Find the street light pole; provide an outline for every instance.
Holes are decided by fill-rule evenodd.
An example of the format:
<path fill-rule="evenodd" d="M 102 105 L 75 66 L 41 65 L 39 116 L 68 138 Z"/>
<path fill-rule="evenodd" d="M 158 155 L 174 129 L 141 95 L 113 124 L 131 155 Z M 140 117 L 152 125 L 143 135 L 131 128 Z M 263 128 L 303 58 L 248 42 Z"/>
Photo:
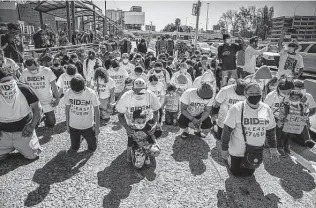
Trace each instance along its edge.
<path fill-rule="evenodd" d="M 196 24 L 195 35 L 195 42 L 194 47 L 196 48 L 198 36 L 199 23 L 200 9 L 201 5 L 201 1 L 200 0 L 198 1 L 197 10 Z"/>
<path fill-rule="evenodd" d="M 207 11 L 206 24 L 206 32 L 208 29 L 208 20 L 209 8 L 209 4 L 211 3 L 207 3 Z"/>
<path fill-rule="evenodd" d="M 106 0 L 105 0 L 105 4 L 104 17 L 103 33 L 104 36 L 107 35 L 107 14 L 106 9 L 107 11 L 107 5 Z"/>

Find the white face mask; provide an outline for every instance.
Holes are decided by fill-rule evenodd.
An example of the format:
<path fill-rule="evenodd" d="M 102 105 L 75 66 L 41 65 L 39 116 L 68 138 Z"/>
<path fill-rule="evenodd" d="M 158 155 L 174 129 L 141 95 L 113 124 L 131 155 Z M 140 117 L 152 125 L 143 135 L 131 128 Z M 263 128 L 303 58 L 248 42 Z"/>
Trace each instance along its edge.
<path fill-rule="evenodd" d="M 32 74 L 37 74 L 39 71 L 39 69 L 35 69 L 37 70 L 30 70 L 28 71 Z"/>
<path fill-rule="evenodd" d="M 104 85 L 105 83 L 104 79 L 98 78 L 98 80 L 97 81 L 99 85 Z"/>
<path fill-rule="evenodd" d="M 120 61 L 118 60 L 122 59 L 120 57 L 116 57 L 116 60 Z"/>
<path fill-rule="evenodd" d="M 226 38 L 226 43 L 229 44 L 233 41 L 229 38 L 227 40 Z"/>
<path fill-rule="evenodd" d="M 127 59 L 123 59 L 123 63 L 126 64 L 130 61 Z"/>
<path fill-rule="evenodd" d="M 133 125 L 137 128 L 135 129 L 143 129 L 146 125 L 146 123 L 142 124 L 135 124 Z"/>
<path fill-rule="evenodd" d="M 145 98 L 145 94 L 143 94 L 137 95 L 136 93 L 135 98 L 137 100 L 143 100 Z"/>
<path fill-rule="evenodd" d="M 2 95 L 8 103 L 10 103 L 14 102 L 16 97 L 17 92 L 16 85 L 17 87 L 16 81 L 12 79 L 8 82 L 0 83 L 0 95 Z"/>
<path fill-rule="evenodd" d="M 185 68 L 181 68 L 180 71 L 182 73 L 186 73 L 187 71 L 187 69 Z"/>

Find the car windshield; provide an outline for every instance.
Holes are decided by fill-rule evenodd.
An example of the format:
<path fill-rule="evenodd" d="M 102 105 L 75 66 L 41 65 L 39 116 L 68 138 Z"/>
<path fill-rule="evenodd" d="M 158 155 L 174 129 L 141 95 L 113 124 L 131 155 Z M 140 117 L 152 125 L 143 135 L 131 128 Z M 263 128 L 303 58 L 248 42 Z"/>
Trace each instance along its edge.
<path fill-rule="evenodd" d="M 208 48 L 210 46 L 206 43 L 200 43 L 199 46 L 204 48 Z"/>

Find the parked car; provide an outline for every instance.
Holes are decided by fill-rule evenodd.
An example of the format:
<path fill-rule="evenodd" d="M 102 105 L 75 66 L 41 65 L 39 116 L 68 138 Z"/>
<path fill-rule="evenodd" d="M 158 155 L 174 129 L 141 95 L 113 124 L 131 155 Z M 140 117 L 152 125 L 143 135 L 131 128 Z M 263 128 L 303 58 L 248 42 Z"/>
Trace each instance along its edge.
<path fill-rule="evenodd" d="M 207 43 L 203 42 L 199 42 L 201 43 L 197 43 L 197 51 L 198 51 L 202 54 L 211 54 L 211 49 L 210 47 Z"/>
<path fill-rule="evenodd" d="M 302 47 L 301 51 L 299 53 L 303 58 L 304 68 L 304 72 L 315 73 L 316 73 L 316 42 L 301 42 L 299 43 Z"/>

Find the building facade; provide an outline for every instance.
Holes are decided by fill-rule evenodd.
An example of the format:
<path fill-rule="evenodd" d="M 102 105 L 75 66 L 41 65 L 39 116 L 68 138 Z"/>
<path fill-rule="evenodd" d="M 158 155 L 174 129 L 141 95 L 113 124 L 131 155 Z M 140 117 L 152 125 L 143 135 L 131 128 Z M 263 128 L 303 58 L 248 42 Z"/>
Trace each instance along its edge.
<path fill-rule="evenodd" d="M 288 31 L 287 36 L 297 37 L 299 42 L 300 41 L 316 41 L 316 17 L 314 16 L 294 16 L 290 17 L 284 16 L 280 16 L 282 17 L 273 18 L 272 21 L 272 25 L 271 33 L 269 36 L 268 40 L 270 40 L 273 42 L 277 42 L 283 29 L 291 29 L 296 32 L 289 32 Z"/>

